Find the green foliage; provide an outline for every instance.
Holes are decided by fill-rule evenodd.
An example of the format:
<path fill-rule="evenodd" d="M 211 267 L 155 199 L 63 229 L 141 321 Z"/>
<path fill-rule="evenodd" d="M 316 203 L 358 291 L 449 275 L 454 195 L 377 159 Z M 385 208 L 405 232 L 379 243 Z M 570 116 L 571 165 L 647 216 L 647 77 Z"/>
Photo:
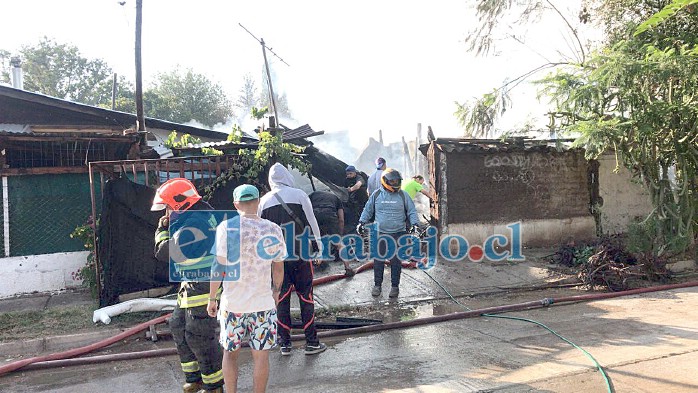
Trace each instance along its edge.
<path fill-rule="evenodd" d="M 70 237 L 78 239 L 83 242 L 85 249 L 89 251 L 86 265 L 81 268 L 77 271 L 72 273 L 74 279 L 78 280 L 82 280 L 84 286 L 90 289 L 91 296 L 96 299 L 99 295 L 97 290 L 96 264 L 94 242 L 94 231 L 90 222 L 86 223 L 86 224 L 79 226 L 71 233 Z"/>
<path fill-rule="evenodd" d="M 475 100 L 469 104 L 461 104 L 456 102 L 457 109 L 455 113 L 460 125 L 464 127 L 466 131 L 465 136 L 473 138 L 482 137 L 487 138 L 494 132 L 495 120 L 499 116 L 503 115 L 510 106 L 510 101 L 506 87 L 492 91 Z"/>
<path fill-rule="evenodd" d="M 148 116 L 175 122 L 184 123 L 194 120 L 198 121 L 207 126 L 211 127 L 218 123 L 224 123 L 233 116 L 231 105 L 221 86 L 213 82 L 203 75 L 195 73 L 191 68 L 183 72 L 177 69 L 170 72 L 158 74 L 152 87 L 144 93 L 144 103 L 145 111 Z"/>
<path fill-rule="evenodd" d="M 295 145 L 283 142 L 281 134 L 275 135 L 268 131 L 264 131 L 259 134 L 260 139 L 257 149 L 241 149 L 238 154 L 240 155 L 240 163 L 232 166 L 224 173 L 210 186 L 204 190 L 205 195 L 205 199 L 209 199 L 217 189 L 226 185 L 228 181 L 234 180 L 251 183 L 256 185 L 261 189 L 265 188 L 264 184 L 266 179 L 262 178 L 268 166 L 276 162 L 296 169 L 303 174 L 308 174 L 311 170 L 311 166 L 299 156 L 304 149 Z"/>
<path fill-rule="evenodd" d="M 607 151 L 614 151 L 619 160 L 644 184 L 651 196 L 655 209 L 646 221 L 652 226 L 646 229 L 651 243 L 643 248 L 653 254 L 644 258 L 657 261 L 662 255 L 695 242 L 698 225 L 696 218 L 698 206 L 698 17 L 694 0 L 588 0 L 579 15 L 580 23 L 596 23 L 605 34 L 605 46 L 588 58 L 575 29 L 551 1 L 488 0 L 478 3 L 477 14 L 480 19 L 476 32 L 468 40 L 471 49 L 485 54 L 496 39 L 497 28 L 508 24 L 507 16 L 518 15 L 514 20 L 525 23 L 532 21 L 546 8 L 558 12 L 578 42 L 581 55 L 577 60 L 546 64 L 514 80 L 527 78 L 546 67 L 555 67 L 555 72 L 539 81 L 540 95 L 549 97 L 554 108 L 550 113 L 551 131 L 567 131 L 581 136 L 575 145 L 585 147 L 588 158 L 595 158 Z M 488 132 L 500 114 L 495 105 L 497 93 L 488 93 L 470 106 L 460 105 L 456 114 L 470 132 Z M 648 20 L 636 35 L 637 26 Z"/>
<path fill-rule="evenodd" d="M 0 49 L 0 83 L 5 83 L 10 84 L 10 63 L 11 55 L 9 51 Z"/>
<path fill-rule="evenodd" d="M 199 138 L 193 137 L 189 134 L 183 134 L 179 139 L 176 131 L 172 131 L 168 136 L 167 140 L 163 143 L 166 147 L 171 149 L 176 148 L 181 148 L 194 146 L 202 143 Z M 222 155 L 223 152 L 214 148 L 204 147 L 201 150 L 202 155 Z"/>
<path fill-rule="evenodd" d="M 136 113 L 135 96 L 135 86 L 123 76 L 118 76 L 117 81 L 117 87 L 114 110 L 127 113 Z M 97 106 L 107 109 L 112 109 L 111 102 L 111 98 L 109 98 L 108 102 L 99 103 Z"/>
<path fill-rule="evenodd" d="M 655 28 L 667 20 L 673 17 L 682 9 L 694 4 L 698 4 L 698 0 L 673 0 L 672 2 L 646 20 L 638 26 L 634 33 L 635 36 L 639 35 L 648 30 Z"/>
<path fill-rule="evenodd" d="M 649 218 L 654 226 L 653 246 L 649 247 L 657 256 L 693 240 L 697 230 L 696 211 L 698 204 L 696 189 L 698 180 L 698 58 L 694 44 L 661 49 L 653 45 L 642 45 L 631 40 L 622 41 L 592 56 L 584 66 L 561 71 L 544 79 L 542 83 L 546 92 L 552 96 L 558 112 L 567 116 L 570 131 L 582 134 L 576 144 L 586 148 L 588 158 L 595 158 L 606 150 L 615 151 L 620 160 L 640 179 L 650 193 L 655 209 Z"/>
<path fill-rule="evenodd" d="M 59 44 L 45 36 L 36 46 L 24 46 L 20 51 L 23 62 L 22 66 L 24 73 L 24 86 L 26 90 L 90 105 L 95 105 L 111 103 L 112 84 L 112 69 L 101 59 L 90 59 L 83 57 L 77 47 L 66 44 Z"/>
<path fill-rule="evenodd" d="M 517 28 L 517 32 L 522 33 L 527 22 L 538 20 L 541 16 L 546 7 L 546 2 L 539 0 L 484 0 L 478 2 L 475 8 L 475 12 L 480 23 L 474 26 L 466 36 L 465 42 L 468 50 L 474 52 L 478 55 L 486 55 L 495 49 L 495 42 L 502 41 L 503 37 L 510 38 L 507 33 L 501 32 L 499 28 L 504 25 L 509 29 L 515 24 Z"/>
<path fill-rule="evenodd" d="M 251 109 L 251 115 L 254 119 L 259 120 L 261 120 L 269 111 L 269 107 L 264 106 L 266 107 L 261 108 L 253 107 Z"/>
<path fill-rule="evenodd" d="M 231 133 L 228 136 L 226 140 L 233 143 L 237 144 L 241 143 L 243 134 L 242 130 L 238 124 L 235 124 L 232 129 Z"/>
<path fill-rule="evenodd" d="M 604 33 L 606 45 L 610 47 L 622 40 L 632 39 L 642 44 L 651 44 L 663 48 L 670 46 L 694 42 L 698 28 L 698 23 L 695 6 L 690 5 L 683 8 L 670 17 L 664 13 L 660 16 L 661 22 L 653 27 L 637 35 L 635 33 L 638 26 L 672 4 L 674 0 L 589 0 L 594 6 L 592 10 L 593 20 Z M 662 18 L 665 14 L 668 18 Z"/>
<path fill-rule="evenodd" d="M 658 244 L 655 239 L 662 231 L 663 222 L 655 216 L 652 216 L 641 222 L 632 223 L 628 228 L 626 245 L 629 251 L 636 254 L 657 255 L 662 255 L 666 253 L 674 254 L 679 253 L 686 249 L 689 245 L 689 239 L 680 237 L 672 237 L 668 243 L 664 244 Z"/>

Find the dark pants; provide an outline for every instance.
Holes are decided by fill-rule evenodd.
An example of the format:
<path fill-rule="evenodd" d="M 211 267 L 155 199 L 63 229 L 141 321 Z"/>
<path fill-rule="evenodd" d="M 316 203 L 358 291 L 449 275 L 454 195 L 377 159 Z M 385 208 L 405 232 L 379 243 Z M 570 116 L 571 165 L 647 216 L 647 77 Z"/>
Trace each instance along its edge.
<path fill-rule="evenodd" d="M 339 233 L 339 219 L 336 212 L 332 212 L 321 210 L 314 210 L 314 214 L 316 218 L 321 234 L 321 236 L 332 235 L 336 234 L 340 236 L 344 234 Z M 336 244 L 332 244 L 330 252 L 330 255 L 333 256 L 335 261 L 339 261 L 339 249 Z"/>
<path fill-rule="evenodd" d="M 295 261 L 284 261 L 284 279 L 280 293 L 279 302 L 277 306 L 278 330 L 279 340 L 280 344 L 287 344 L 291 343 L 290 334 L 291 320 L 290 307 L 291 287 L 294 287 L 300 301 L 301 317 L 304 329 L 307 344 L 318 344 L 317 333 L 314 321 L 314 309 L 313 288 L 312 284 L 313 278 L 313 272 L 312 263 L 308 261 L 295 260 Z"/>
<path fill-rule="evenodd" d="M 185 373 L 186 381 L 190 383 L 202 381 L 204 389 L 211 390 L 223 386 L 222 363 L 222 350 L 216 334 L 217 320 L 208 316 L 206 306 L 183 308 L 176 306 L 171 317 L 169 324 L 177 349 L 182 369 Z"/>
<path fill-rule="evenodd" d="M 349 203 L 344 205 L 345 221 L 345 227 L 344 234 L 350 234 L 355 233 L 356 227 L 358 225 L 358 221 L 363 208 L 363 206 L 359 207 L 359 206 L 353 203 Z"/>
<path fill-rule="evenodd" d="M 407 232 L 401 232 L 393 234 L 379 234 L 383 236 L 391 236 L 395 241 L 395 254 L 389 259 L 375 259 L 374 262 L 374 283 L 377 287 L 382 285 L 385 266 L 385 261 L 389 260 L 391 269 L 391 283 L 392 287 L 399 287 L 402 267 L 396 251 L 399 237 L 403 236 Z M 378 244 L 378 250 L 380 255 L 385 255 L 387 247 L 386 241 L 380 241 Z"/>

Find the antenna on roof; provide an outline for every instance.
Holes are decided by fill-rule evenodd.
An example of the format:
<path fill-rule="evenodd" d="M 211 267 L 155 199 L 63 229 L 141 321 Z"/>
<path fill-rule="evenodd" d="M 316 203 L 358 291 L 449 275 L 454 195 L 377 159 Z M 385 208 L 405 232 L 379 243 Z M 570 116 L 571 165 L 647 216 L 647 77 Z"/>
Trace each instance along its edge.
<path fill-rule="evenodd" d="M 239 22 L 240 27 L 241 27 L 246 31 L 256 40 L 260 43 L 262 47 L 266 73 L 267 75 L 268 86 L 270 93 L 271 103 L 273 108 L 274 114 L 274 128 L 279 121 L 277 109 L 276 100 L 273 90 L 272 82 L 268 63 L 266 54 L 266 50 L 267 50 L 279 59 L 283 63 L 290 67 L 290 65 L 274 52 L 273 52 L 271 48 L 267 47 L 263 39 L 259 39 L 247 29 Z M 272 124 L 269 125 L 272 126 Z"/>

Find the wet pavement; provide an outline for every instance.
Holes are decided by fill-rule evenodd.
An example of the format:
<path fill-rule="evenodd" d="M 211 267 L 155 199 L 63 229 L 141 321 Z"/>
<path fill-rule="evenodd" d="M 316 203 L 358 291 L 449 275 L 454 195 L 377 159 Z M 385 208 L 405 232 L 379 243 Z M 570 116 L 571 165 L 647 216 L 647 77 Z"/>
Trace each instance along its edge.
<path fill-rule="evenodd" d="M 602 377 L 585 355 L 538 326 L 524 322 L 482 317 L 326 340 L 329 350 L 317 356 L 305 356 L 297 343 L 293 356 L 283 357 L 277 352 L 272 353 L 269 392 L 450 392 L 503 391 L 606 392 Z M 698 377 L 694 372 L 698 354 L 698 289 L 688 288 L 585 303 L 572 304 L 506 314 L 539 321 L 590 352 L 607 370 L 616 392 L 688 392 L 698 390 Z M 2 379 L 3 392 L 178 392 L 182 378 L 176 356 L 47 370 L 20 372 Z M 241 354 L 240 391 L 251 391 L 251 359 L 247 350 Z M 499 299 L 509 303 L 537 300 L 542 293 L 509 294 Z M 172 345 L 167 341 L 154 344 L 142 339 L 120 350 L 141 350 Z M 415 318 L 448 310 L 421 305 L 415 308 Z M 489 296 L 472 302 L 478 309 L 494 300 Z M 572 291 L 545 291 L 546 296 L 564 296 Z"/>
<path fill-rule="evenodd" d="M 366 334 L 326 339 L 329 349 L 320 355 L 305 356 L 298 341 L 292 356 L 282 358 L 278 352 L 271 353 L 269 392 L 528 392 L 606 392 L 602 376 L 584 354 L 537 325 L 520 321 L 481 317 Z M 505 314 L 539 321 L 590 352 L 606 369 L 616 392 L 698 392 L 698 377 L 694 374 L 698 353 L 698 289 L 694 287 L 591 302 L 562 305 Z M 318 287 L 314 293 L 319 313 L 381 319 L 385 322 L 402 321 L 462 311 L 464 306 L 473 309 L 585 293 L 572 289 L 523 290 L 548 284 L 567 278 L 549 269 L 543 261 L 531 258 L 525 263 L 439 265 L 429 272 L 464 305 L 453 304 L 440 286 L 420 270 L 404 270 L 399 300 L 387 299 L 387 289 L 379 299 L 371 298 L 372 271 Z M 0 379 L 0 390 L 10 392 L 179 392 L 183 378 L 176 356 L 44 370 L 18 372 Z M 170 340 L 153 343 L 141 338 L 115 345 L 97 354 L 173 347 Z M 251 357 L 245 349 L 240 356 L 240 391 L 251 391 Z M 343 271 L 340 264 L 321 274 Z M 389 272 L 386 268 L 384 286 L 388 288 Z"/>

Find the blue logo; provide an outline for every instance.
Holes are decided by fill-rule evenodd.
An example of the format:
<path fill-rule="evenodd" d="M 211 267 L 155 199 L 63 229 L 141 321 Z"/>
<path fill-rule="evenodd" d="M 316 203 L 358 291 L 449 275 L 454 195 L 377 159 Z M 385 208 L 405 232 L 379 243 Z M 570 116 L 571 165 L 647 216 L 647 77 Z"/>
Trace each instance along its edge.
<path fill-rule="evenodd" d="M 286 260 L 333 260 L 331 253 L 333 246 L 338 250 L 338 258 L 346 261 L 389 260 L 395 257 L 402 261 L 415 261 L 418 268 L 428 270 L 434 267 L 439 257 L 448 262 L 455 262 L 467 259 L 473 262 L 506 260 L 513 261 L 524 261 L 525 257 L 522 252 L 522 225 L 520 221 L 506 226 L 510 234 L 494 234 L 487 237 L 482 244 L 471 244 L 463 236 L 449 235 L 439 239 L 437 228 L 429 227 L 417 234 L 390 235 L 379 232 L 375 224 L 367 226 L 369 236 L 349 235 L 329 235 L 321 237 L 322 253 L 316 252 L 313 248 L 314 237 L 308 227 L 300 234 L 296 234 L 294 223 L 283 225 L 284 238 L 268 235 L 256 240 L 255 248 L 257 256 L 265 260 L 276 260 L 279 256 L 278 246 L 284 241 L 287 252 Z M 241 233 L 240 216 L 236 210 L 224 211 L 195 211 L 173 212 L 170 217 L 169 272 L 171 282 L 237 281 L 241 279 Z"/>
<path fill-rule="evenodd" d="M 170 282 L 225 280 L 238 280 L 240 276 L 240 221 L 237 211 L 209 211 L 197 210 L 193 211 L 173 212 L 170 217 L 169 268 Z M 219 245 L 216 241 L 216 229 L 222 224 L 221 228 L 225 228 L 226 236 L 222 237 Z M 216 257 L 223 253 L 225 258 Z"/>

